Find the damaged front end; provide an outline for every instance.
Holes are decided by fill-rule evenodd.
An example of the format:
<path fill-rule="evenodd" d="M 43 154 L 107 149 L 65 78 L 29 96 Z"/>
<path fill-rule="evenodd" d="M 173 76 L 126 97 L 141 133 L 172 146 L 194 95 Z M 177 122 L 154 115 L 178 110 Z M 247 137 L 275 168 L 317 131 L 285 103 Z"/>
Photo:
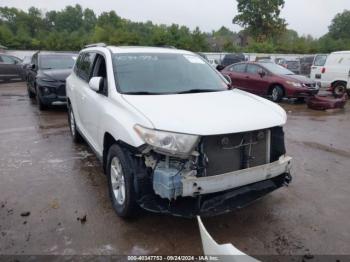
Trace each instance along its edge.
<path fill-rule="evenodd" d="M 226 213 L 245 206 L 273 191 L 291 182 L 290 172 L 292 159 L 285 155 L 284 134 L 282 126 L 269 129 L 232 134 L 196 137 L 178 134 L 178 137 L 167 137 L 167 133 L 161 132 L 162 139 L 167 141 L 158 141 L 155 134 L 141 128 L 136 131 L 144 136 L 147 144 L 137 158 L 137 167 L 135 173 L 135 190 L 138 196 L 138 204 L 143 208 L 152 212 L 167 213 L 177 216 L 192 217 L 199 215 L 204 216 L 211 216 Z M 161 147 L 162 143 L 167 146 Z"/>

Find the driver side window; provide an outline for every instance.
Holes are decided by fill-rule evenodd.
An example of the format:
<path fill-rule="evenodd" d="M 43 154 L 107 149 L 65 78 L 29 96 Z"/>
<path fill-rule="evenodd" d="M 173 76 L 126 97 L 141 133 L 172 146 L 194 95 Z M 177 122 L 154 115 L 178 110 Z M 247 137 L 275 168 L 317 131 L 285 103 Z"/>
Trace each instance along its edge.
<path fill-rule="evenodd" d="M 254 74 L 254 75 L 258 74 L 260 67 L 256 65 L 250 64 L 247 66 L 247 73 L 250 74 Z"/>
<path fill-rule="evenodd" d="M 2 55 L 1 57 L 2 63 L 7 64 L 15 64 L 16 62 L 13 58 L 6 56 Z"/>
<path fill-rule="evenodd" d="M 106 96 L 108 96 L 108 87 L 107 74 L 107 70 L 105 58 L 101 55 L 100 54 L 96 54 L 96 57 L 92 72 L 92 77 L 102 77 L 103 79 L 103 90 L 101 90 L 101 93 Z"/>

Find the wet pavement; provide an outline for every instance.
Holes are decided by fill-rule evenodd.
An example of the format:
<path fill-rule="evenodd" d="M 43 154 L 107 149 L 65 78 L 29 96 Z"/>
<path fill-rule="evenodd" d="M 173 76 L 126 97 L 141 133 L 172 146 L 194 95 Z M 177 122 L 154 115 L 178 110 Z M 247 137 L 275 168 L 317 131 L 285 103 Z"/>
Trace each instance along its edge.
<path fill-rule="evenodd" d="M 144 213 L 138 218 L 127 222 L 117 217 L 112 209 L 108 196 L 106 180 L 99 162 L 86 144 L 74 145 L 71 139 L 67 123 L 67 115 L 64 108 L 55 108 L 45 112 L 40 112 L 27 96 L 24 83 L 0 84 L 0 254 L 108 254 L 181 254 L 202 255 L 202 250 L 198 228 L 196 221 L 155 214 Z M 285 103 L 281 105 L 288 111 L 289 119 L 286 128 L 287 146 L 288 154 L 294 157 L 293 182 L 290 187 L 281 189 L 248 207 L 233 213 L 216 217 L 202 219 L 212 237 L 220 243 L 232 243 L 238 248 L 251 255 L 278 254 L 286 255 L 325 254 L 350 254 L 350 170 L 350 102 L 345 110 L 322 112 L 308 110 L 304 104 Z M 82 220 L 86 215 L 86 221 Z"/>

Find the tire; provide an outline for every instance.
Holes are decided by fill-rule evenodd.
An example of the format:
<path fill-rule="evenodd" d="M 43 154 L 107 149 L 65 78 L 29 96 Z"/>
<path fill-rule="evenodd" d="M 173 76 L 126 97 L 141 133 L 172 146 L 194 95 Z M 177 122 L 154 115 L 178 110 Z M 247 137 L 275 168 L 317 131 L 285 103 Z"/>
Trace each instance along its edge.
<path fill-rule="evenodd" d="M 282 87 L 277 85 L 272 88 L 271 93 L 272 101 L 276 102 L 280 102 L 282 100 L 284 92 Z"/>
<path fill-rule="evenodd" d="M 130 218 L 135 216 L 138 206 L 136 202 L 134 186 L 133 179 L 133 172 L 134 168 L 131 163 L 125 152 L 116 144 L 113 144 L 110 148 L 108 152 L 106 169 L 108 182 L 109 195 L 111 199 L 113 208 L 119 217 L 126 218 Z"/>
<path fill-rule="evenodd" d="M 30 99 L 31 99 L 35 98 L 35 94 L 31 91 L 28 85 L 27 86 L 27 92 Z"/>
<path fill-rule="evenodd" d="M 75 119 L 73 111 L 71 107 L 72 106 L 68 106 L 68 119 L 71 135 L 74 143 L 80 143 L 84 140 L 83 139 L 79 132 L 77 128 Z"/>
<path fill-rule="evenodd" d="M 336 82 L 333 87 L 333 95 L 336 97 L 341 97 L 345 94 L 347 90 L 346 87 L 346 83 L 344 82 Z"/>
<path fill-rule="evenodd" d="M 297 103 L 301 103 L 299 104 L 304 103 L 305 103 L 305 98 L 303 97 L 299 97 L 298 99 L 297 97 L 297 101 L 296 99 Z"/>
<path fill-rule="evenodd" d="M 40 97 L 40 95 L 37 87 L 36 90 L 36 95 L 35 93 L 36 102 L 40 111 L 45 111 L 47 109 L 47 105 L 43 103 Z"/>

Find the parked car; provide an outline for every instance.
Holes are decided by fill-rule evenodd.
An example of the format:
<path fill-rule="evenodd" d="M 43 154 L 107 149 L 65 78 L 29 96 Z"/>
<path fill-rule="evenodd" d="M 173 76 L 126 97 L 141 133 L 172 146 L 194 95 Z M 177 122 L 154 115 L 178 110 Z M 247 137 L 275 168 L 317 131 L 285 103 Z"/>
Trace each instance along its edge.
<path fill-rule="evenodd" d="M 226 54 L 223 59 L 221 63 L 221 65 L 225 67 L 232 64 L 241 62 L 246 60 L 244 54 Z"/>
<path fill-rule="evenodd" d="M 30 98 L 36 98 L 36 101 L 40 110 L 45 110 L 50 105 L 59 105 L 66 102 L 66 91 L 65 87 L 67 78 L 71 72 L 76 60 L 77 54 L 65 52 L 56 52 L 40 51 L 35 53 L 32 57 L 31 65 L 29 66 L 27 78 L 27 84 L 28 94 Z"/>
<path fill-rule="evenodd" d="M 345 93 L 348 79 L 348 75 L 350 67 L 350 51 L 343 51 L 339 52 L 334 52 L 327 56 L 326 55 L 322 55 L 318 57 L 318 63 L 315 62 L 312 68 L 311 73 L 311 78 L 319 83 L 320 86 L 324 88 L 330 88 L 335 96 L 341 96 Z M 322 65 L 323 61 L 325 63 Z"/>
<path fill-rule="evenodd" d="M 317 94 L 319 90 L 315 82 L 304 76 L 297 75 L 285 68 L 276 64 L 271 63 L 244 62 L 226 67 L 221 73 L 230 77 L 234 86 L 245 91 L 262 96 L 271 96 L 273 101 L 277 102 L 281 101 L 283 97 L 290 98 L 298 98 L 301 102 L 305 98 Z"/>
<path fill-rule="evenodd" d="M 290 171 L 291 159 L 285 153 L 283 126 L 286 122 L 286 113 L 281 107 L 269 101 L 244 92 L 238 89 L 232 90 L 223 76 L 197 55 L 191 52 L 173 49 L 140 47 L 136 48 L 107 46 L 100 44 L 89 46 L 81 51 L 73 71 L 67 79 L 67 92 L 69 123 L 73 140 L 77 142 L 84 138 L 88 143 L 101 161 L 107 177 L 110 198 L 117 214 L 122 217 L 130 217 L 138 207 L 154 212 L 190 217 L 200 214 L 208 216 L 224 213 L 244 206 L 291 181 Z"/>
<path fill-rule="evenodd" d="M 315 57 L 315 55 L 311 55 L 313 56 L 306 56 L 301 58 L 300 61 L 300 70 L 301 74 L 306 76 L 310 76 L 311 70 L 311 68 L 313 64 Z"/>
<path fill-rule="evenodd" d="M 21 59 L 18 58 L 14 56 L 5 54 L 0 54 L 0 81 L 5 82 L 7 82 L 13 80 L 22 80 L 22 75 Z"/>
<path fill-rule="evenodd" d="M 295 74 L 297 75 L 301 75 L 301 66 L 299 61 L 297 60 L 286 60 L 285 64 L 286 66 L 284 67 L 291 71 Z"/>

